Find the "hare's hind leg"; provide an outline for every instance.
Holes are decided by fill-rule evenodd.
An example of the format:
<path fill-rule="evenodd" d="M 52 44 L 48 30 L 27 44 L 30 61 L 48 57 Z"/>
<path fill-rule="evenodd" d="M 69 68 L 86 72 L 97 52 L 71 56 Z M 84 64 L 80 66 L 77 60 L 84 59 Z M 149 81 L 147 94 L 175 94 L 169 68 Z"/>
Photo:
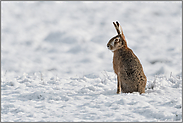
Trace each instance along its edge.
<path fill-rule="evenodd" d="M 138 91 L 140 94 L 145 93 L 145 87 L 141 86 L 143 85 L 138 85 Z"/>
<path fill-rule="evenodd" d="M 117 94 L 120 94 L 121 92 L 121 83 L 119 79 L 119 75 L 117 75 Z"/>

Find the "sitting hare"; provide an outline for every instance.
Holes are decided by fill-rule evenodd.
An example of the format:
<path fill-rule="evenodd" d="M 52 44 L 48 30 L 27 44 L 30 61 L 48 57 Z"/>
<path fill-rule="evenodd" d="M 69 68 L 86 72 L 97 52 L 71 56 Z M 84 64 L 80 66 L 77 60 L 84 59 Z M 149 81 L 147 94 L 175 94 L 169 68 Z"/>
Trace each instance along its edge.
<path fill-rule="evenodd" d="M 118 35 L 110 39 L 110 40 L 107 45 L 108 49 L 112 51 L 114 53 L 113 60 L 113 67 L 115 74 L 116 72 L 118 84 L 117 85 L 117 94 L 121 93 L 121 91 L 124 93 L 130 93 L 134 92 L 145 93 L 145 89 L 146 83 L 147 80 L 145 75 L 141 64 L 138 58 L 137 57 L 130 48 L 127 47 L 127 43 L 121 27 L 119 23 L 117 22 L 113 22 L 113 23 L 118 34 Z"/>

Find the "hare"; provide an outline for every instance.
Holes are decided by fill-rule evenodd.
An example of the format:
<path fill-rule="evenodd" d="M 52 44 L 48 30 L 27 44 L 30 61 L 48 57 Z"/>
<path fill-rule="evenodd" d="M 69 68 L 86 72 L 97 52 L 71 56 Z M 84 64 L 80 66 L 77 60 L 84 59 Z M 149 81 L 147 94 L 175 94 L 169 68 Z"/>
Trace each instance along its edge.
<path fill-rule="evenodd" d="M 137 57 L 130 48 L 127 47 L 127 43 L 121 27 L 119 23 L 116 20 L 116 24 L 114 21 L 113 23 L 118 34 L 112 38 L 111 38 L 107 44 L 108 49 L 112 51 L 114 53 L 113 58 L 113 67 L 114 71 L 117 76 L 117 94 L 121 93 L 121 90 L 124 94 L 125 93 L 139 92 L 140 94 L 145 93 L 145 88 L 147 80 L 143 70 L 143 68 L 138 58 Z"/>

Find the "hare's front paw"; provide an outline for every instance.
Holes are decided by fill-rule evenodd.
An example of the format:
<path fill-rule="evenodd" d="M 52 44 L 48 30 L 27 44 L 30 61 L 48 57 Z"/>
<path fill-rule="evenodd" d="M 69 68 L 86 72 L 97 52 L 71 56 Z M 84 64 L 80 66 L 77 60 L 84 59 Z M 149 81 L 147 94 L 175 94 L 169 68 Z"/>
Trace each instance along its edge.
<path fill-rule="evenodd" d="M 119 94 L 121 93 L 121 90 L 119 88 L 116 93 Z"/>

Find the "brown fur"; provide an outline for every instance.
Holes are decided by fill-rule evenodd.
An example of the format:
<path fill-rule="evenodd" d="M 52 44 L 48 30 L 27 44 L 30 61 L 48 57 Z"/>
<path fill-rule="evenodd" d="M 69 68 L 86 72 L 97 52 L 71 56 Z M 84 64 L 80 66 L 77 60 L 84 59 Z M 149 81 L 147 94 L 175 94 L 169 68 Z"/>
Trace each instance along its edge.
<path fill-rule="evenodd" d="M 127 45 L 126 40 L 121 27 L 117 21 L 116 23 L 118 24 L 113 23 L 118 33 L 118 35 L 114 37 L 108 42 L 107 47 L 111 50 L 112 50 L 114 54 L 113 59 L 113 67 L 115 74 L 116 72 L 118 83 L 117 87 L 117 91 L 118 95 L 121 91 L 124 93 L 130 93 L 134 92 L 145 93 L 145 89 L 146 83 L 147 80 L 145 75 L 141 64 L 138 58 L 137 57 L 130 48 L 127 47 Z M 120 40 L 117 40 L 118 39 Z"/>

